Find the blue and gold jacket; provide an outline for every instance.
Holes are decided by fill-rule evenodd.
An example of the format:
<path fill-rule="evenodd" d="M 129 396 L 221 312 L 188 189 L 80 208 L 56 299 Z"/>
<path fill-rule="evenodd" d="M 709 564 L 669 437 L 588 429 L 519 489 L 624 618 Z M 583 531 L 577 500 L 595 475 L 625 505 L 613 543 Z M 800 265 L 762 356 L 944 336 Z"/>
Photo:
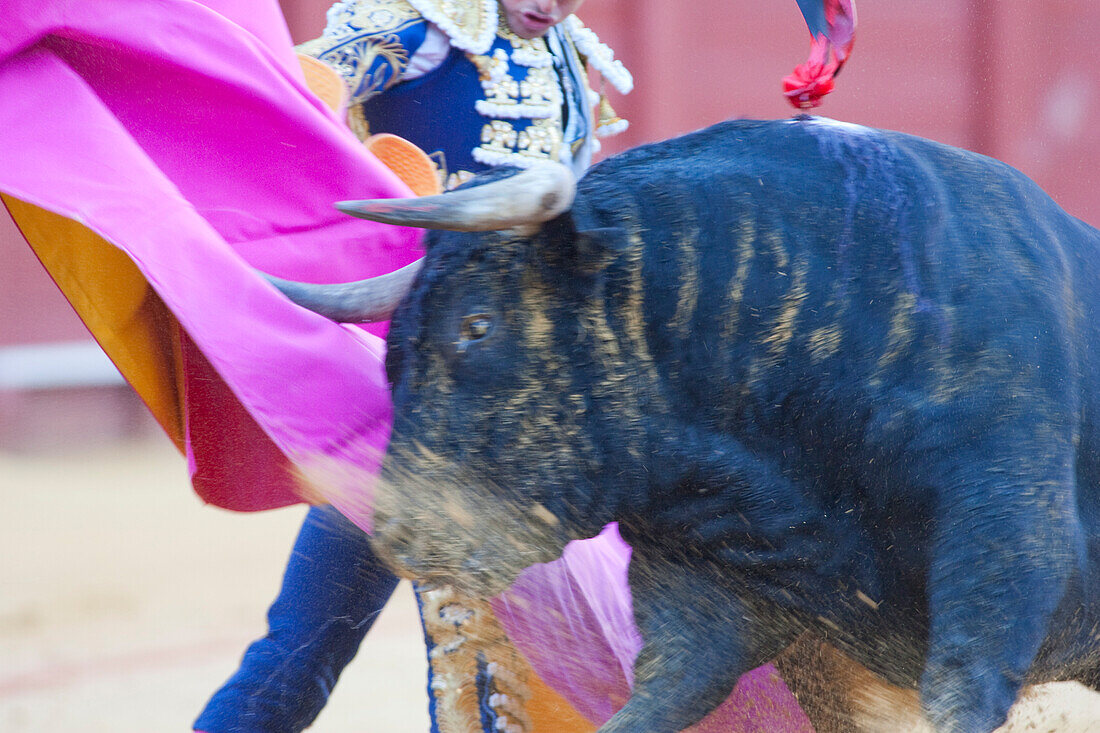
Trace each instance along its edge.
<path fill-rule="evenodd" d="M 330 65 L 342 76 L 350 92 L 349 123 L 359 136 L 387 132 L 406 138 L 433 156 L 444 173 L 448 189 L 485 168 L 506 164 L 527 167 L 538 161 L 553 160 L 572 166 L 579 176 L 588 165 L 601 137 L 623 131 L 627 122 L 617 117 L 604 96 L 592 92 L 587 69 L 594 68 L 605 82 L 624 95 L 633 88 L 630 74 L 591 30 L 572 15 L 540 38 L 525 40 L 510 31 L 494 0 L 343 0 L 330 7 L 323 36 L 301 45 L 299 50 Z"/>

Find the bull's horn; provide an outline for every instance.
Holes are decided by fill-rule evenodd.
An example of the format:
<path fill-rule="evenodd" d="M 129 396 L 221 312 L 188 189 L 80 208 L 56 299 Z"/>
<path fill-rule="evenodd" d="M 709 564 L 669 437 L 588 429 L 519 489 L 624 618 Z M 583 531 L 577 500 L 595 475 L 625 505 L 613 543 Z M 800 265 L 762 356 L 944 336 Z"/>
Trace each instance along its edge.
<path fill-rule="evenodd" d="M 423 257 L 397 270 L 383 275 L 354 282 L 333 284 L 313 284 L 285 280 L 264 274 L 265 278 L 293 302 L 305 308 L 338 322 L 353 323 L 368 323 L 388 320 L 412 285 L 413 281 L 423 264 Z"/>
<path fill-rule="evenodd" d="M 513 176 L 479 186 L 437 195 L 408 199 L 382 199 L 338 202 L 336 208 L 353 216 L 390 224 L 457 231 L 492 231 L 528 227 L 548 221 L 570 209 L 575 194 L 576 178 L 570 169 L 559 163 L 541 163 Z"/>

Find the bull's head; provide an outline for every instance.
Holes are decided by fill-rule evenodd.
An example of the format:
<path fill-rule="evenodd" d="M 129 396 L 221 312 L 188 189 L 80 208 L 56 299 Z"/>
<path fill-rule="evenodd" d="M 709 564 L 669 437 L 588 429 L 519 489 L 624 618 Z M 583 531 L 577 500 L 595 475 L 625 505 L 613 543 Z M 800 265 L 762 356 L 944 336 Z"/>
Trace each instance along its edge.
<path fill-rule="evenodd" d="M 622 368 L 624 345 L 608 325 L 602 267 L 624 248 L 626 237 L 619 229 L 584 229 L 570 210 L 576 182 L 565 167 L 539 167 L 520 173 L 499 168 L 454 192 L 420 199 L 349 202 L 337 206 L 354 216 L 430 229 L 424 260 L 383 278 L 332 287 L 277 283 L 290 297 L 313 310 L 346 321 L 384 320 L 392 315 L 387 366 L 395 408 L 394 431 L 375 499 L 374 546 L 402 574 L 454 584 L 477 595 L 490 595 L 504 589 L 525 566 L 554 559 L 569 540 L 594 535 L 612 518 L 615 501 L 606 494 L 610 475 L 623 482 L 639 456 L 637 386 Z"/>

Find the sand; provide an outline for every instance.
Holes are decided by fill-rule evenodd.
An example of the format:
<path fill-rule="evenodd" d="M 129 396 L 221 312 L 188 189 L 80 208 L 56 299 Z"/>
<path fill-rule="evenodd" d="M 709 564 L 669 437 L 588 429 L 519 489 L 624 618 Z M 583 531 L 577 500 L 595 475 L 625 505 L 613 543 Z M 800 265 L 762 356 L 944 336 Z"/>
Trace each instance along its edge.
<path fill-rule="evenodd" d="M 150 733 L 187 730 L 207 698 L 235 667 L 247 643 L 264 631 L 264 612 L 275 593 L 292 542 L 305 510 L 300 507 L 257 514 L 236 514 L 203 505 L 190 489 L 183 460 L 163 438 L 84 451 L 0 456 L 0 635 L 0 731 L 7 733 Z M 377 731 L 422 733 L 428 729 L 423 646 L 411 590 L 403 584 L 381 617 L 311 731 L 330 733 Z"/>

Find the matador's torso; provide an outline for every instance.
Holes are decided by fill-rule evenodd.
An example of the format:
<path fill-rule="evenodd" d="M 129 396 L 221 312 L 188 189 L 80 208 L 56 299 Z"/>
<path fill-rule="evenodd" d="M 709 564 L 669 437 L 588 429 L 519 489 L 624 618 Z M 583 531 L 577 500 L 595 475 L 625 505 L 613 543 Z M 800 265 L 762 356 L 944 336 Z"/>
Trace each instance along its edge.
<path fill-rule="evenodd" d="M 508 28 L 495 0 L 346 0 L 331 7 L 323 35 L 298 49 L 334 67 L 347 84 L 351 97 L 348 120 L 359 135 L 387 132 L 406 138 L 437 158 L 451 188 L 477 171 L 499 165 L 529 166 L 538 161 L 553 160 L 572 166 L 579 176 L 588 165 L 601 137 L 622 131 L 626 125 L 589 86 L 588 68 L 597 69 L 603 81 L 625 94 L 632 88 L 631 76 L 605 45 L 573 15 L 538 39 L 522 39 Z"/>

